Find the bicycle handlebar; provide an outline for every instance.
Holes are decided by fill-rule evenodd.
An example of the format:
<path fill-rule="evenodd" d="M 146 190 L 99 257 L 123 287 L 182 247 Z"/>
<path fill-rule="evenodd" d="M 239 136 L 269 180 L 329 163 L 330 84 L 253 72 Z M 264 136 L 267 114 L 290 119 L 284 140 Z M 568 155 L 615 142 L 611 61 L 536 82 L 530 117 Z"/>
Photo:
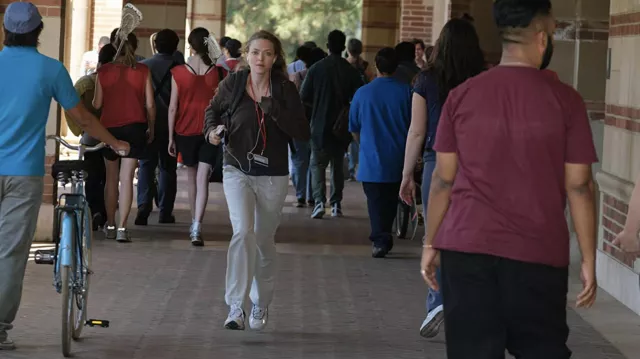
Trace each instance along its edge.
<path fill-rule="evenodd" d="M 102 142 L 94 146 L 88 146 L 84 145 L 76 146 L 70 144 L 65 140 L 61 137 L 56 135 L 50 135 L 46 136 L 47 141 L 48 140 L 54 140 L 67 148 L 72 150 L 79 151 L 81 146 L 83 146 L 85 152 L 93 152 L 98 151 L 106 147 L 106 144 Z"/>

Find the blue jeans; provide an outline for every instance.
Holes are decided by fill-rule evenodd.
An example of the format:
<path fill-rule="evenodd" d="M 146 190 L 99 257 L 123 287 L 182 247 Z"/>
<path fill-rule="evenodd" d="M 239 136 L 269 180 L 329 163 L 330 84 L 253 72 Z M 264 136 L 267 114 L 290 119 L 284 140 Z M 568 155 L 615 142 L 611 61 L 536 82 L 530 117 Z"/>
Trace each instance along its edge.
<path fill-rule="evenodd" d="M 294 140 L 294 144 L 296 152 L 291 154 L 290 158 L 291 162 L 291 177 L 296 193 L 297 199 L 309 200 L 313 199 L 311 188 L 310 157 L 310 145 L 308 141 L 302 141 Z"/>
<path fill-rule="evenodd" d="M 350 143 L 348 150 L 348 165 L 349 175 L 355 179 L 356 175 L 357 166 L 359 162 L 359 145 L 355 140 Z"/>
<path fill-rule="evenodd" d="M 153 208 L 153 196 L 157 190 L 160 215 L 172 215 L 176 196 L 177 186 L 177 176 L 176 171 L 177 159 L 168 154 L 168 142 L 155 140 L 148 148 L 148 152 L 144 159 L 139 160 L 137 195 L 137 203 L 139 212 L 146 217 L 150 214 Z M 160 170 L 160 175 L 158 181 L 158 187 L 156 190 L 154 181 L 155 175 L 155 169 L 159 166 Z"/>
<path fill-rule="evenodd" d="M 429 197 L 429 191 L 432 179 L 432 175 L 436 165 L 436 161 L 432 159 L 428 159 L 430 160 L 425 160 L 422 181 L 421 189 L 422 197 L 422 202 L 424 210 L 425 216 L 425 224 L 426 222 L 426 211 L 428 203 Z M 427 312 L 428 312 L 440 305 L 444 304 L 443 303 L 441 292 L 429 288 L 427 298 Z M 437 283 L 441 283 L 441 277 L 440 270 L 438 267 L 436 274 Z"/>

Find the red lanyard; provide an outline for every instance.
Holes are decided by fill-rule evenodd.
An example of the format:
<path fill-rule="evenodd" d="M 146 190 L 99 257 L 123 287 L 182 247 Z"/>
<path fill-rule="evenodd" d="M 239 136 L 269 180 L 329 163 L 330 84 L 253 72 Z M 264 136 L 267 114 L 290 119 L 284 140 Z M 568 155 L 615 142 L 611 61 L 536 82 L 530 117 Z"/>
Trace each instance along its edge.
<path fill-rule="evenodd" d="M 264 113 L 259 107 L 258 103 L 255 99 L 255 95 L 253 89 L 251 77 L 249 77 L 249 83 L 252 97 L 254 98 L 254 104 L 258 123 L 260 132 L 263 142 L 263 149 L 261 153 L 262 155 L 266 149 L 267 139 L 267 134 Z"/>

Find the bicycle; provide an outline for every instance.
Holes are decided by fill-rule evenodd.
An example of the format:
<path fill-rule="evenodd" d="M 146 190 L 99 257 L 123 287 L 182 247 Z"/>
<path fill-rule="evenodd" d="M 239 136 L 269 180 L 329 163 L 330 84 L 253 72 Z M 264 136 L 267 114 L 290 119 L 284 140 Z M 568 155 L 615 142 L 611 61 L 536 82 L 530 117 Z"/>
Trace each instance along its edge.
<path fill-rule="evenodd" d="M 53 285 L 62 298 L 62 352 L 65 357 L 69 357 L 71 353 L 71 341 L 79 339 L 84 326 L 97 326 L 108 327 L 108 321 L 94 320 L 87 320 L 87 306 L 89 295 L 91 269 L 92 217 L 84 193 L 84 180 L 87 176 L 83 159 L 85 152 L 99 151 L 105 147 L 104 143 L 89 147 L 84 145 L 73 146 L 60 137 L 51 135 L 47 136 L 47 140 L 53 140 L 72 150 L 78 151 L 79 155 L 77 160 L 56 161 L 52 166 L 52 177 L 65 187 L 67 183 L 71 184 L 71 192 L 60 195 L 54 212 L 53 241 L 55 245 L 55 250 L 39 250 L 35 252 L 34 261 L 38 264 L 46 264 L 53 265 L 54 278 Z"/>

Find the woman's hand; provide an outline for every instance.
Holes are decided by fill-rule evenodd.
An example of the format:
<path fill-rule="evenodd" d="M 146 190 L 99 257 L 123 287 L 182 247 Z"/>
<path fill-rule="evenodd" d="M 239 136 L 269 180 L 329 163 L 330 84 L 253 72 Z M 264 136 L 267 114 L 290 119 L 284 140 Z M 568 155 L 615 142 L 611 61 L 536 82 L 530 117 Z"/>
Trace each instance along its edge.
<path fill-rule="evenodd" d="M 412 205 L 414 201 L 416 189 L 415 179 L 411 176 L 403 176 L 399 195 L 403 202 L 404 202 L 408 205 Z M 422 204 L 425 205 L 427 204 Z"/>
<path fill-rule="evenodd" d="M 175 157 L 177 156 L 175 143 L 173 138 L 170 138 L 169 141 L 168 148 L 168 152 L 170 156 Z"/>
<path fill-rule="evenodd" d="M 222 139 L 221 134 L 225 131 L 226 127 L 223 125 L 219 125 L 214 129 L 209 132 L 207 140 L 209 143 L 216 146 L 220 144 Z"/>
<path fill-rule="evenodd" d="M 124 141 L 118 140 L 116 144 L 109 147 L 118 155 L 122 157 L 128 155 L 130 151 L 130 145 L 129 143 Z"/>
<path fill-rule="evenodd" d="M 612 243 L 614 245 L 618 247 L 627 253 L 636 254 L 636 255 L 640 254 L 640 239 L 635 235 L 629 232 L 623 230 L 623 231 L 618 234 Z"/>

